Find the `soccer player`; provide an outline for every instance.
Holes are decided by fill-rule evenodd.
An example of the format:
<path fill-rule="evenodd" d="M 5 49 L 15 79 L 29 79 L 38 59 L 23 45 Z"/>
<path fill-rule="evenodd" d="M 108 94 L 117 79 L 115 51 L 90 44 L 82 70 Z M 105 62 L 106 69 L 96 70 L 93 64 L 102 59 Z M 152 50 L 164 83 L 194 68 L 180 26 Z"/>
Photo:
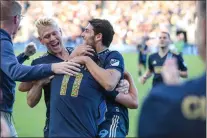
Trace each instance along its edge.
<path fill-rule="evenodd" d="M 159 50 L 158 52 L 153 54 L 149 56 L 148 61 L 148 69 L 144 75 L 140 78 L 140 81 L 143 85 L 146 81 L 146 80 L 150 78 L 152 74 L 154 74 L 153 81 L 152 87 L 153 85 L 153 87 L 158 84 L 163 83 L 163 80 L 161 74 L 163 65 L 166 60 L 166 59 L 174 57 L 175 58 L 176 58 L 178 66 L 180 77 L 185 78 L 187 78 L 188 74 L 187 72 L 187 68 L 181 55 L 179 54 L 174 53 L 169 50 L 170 38 L 170 34 L 167 32 L 161 32 L 159 38 Z"/>
<path fill-rule="evenodd" d="M 74 50 L 72 54 L 71 53 L 71 49 L 69 48 L 65 48 L 63 45 L 62 35 L 61 30 L 55 20 L 51 18 L 41 18 L 36 21 L 36 27 L 39 35 L 39 39 L 42 44 L 47 47 L 48 53 L 32 61 L 31 65 L 43 64 L 48 63 L 56 63 L 61 62 L 65 60 L 68 60 L 74 56 L 84 54 L 89 54 L 87 55 L 93 54 L 89 52 L 94 50 L 89 47 L 88 45 L 87 47 L 80 46 Z M 52 77 L 48 78 L 45 78 L 41 80 L 30 82 L 24 82 L 20 83 L 19 88 L 19 90 L 23 92 L 28 91 L 27 96 L 27 102 L 30 107 L 35 107 L 40 100 L 42 95 L 42 87 L 44 90 L 44 96 L 46 107 L 46 119 L 44 131 L 44 137 L 48 137 L 49 129 L 49 122 L 50 114 L 49 116 L 50 108 L 50 80 Z M 75 63 L 69 62 L 71 65 L 71 69 L 73 70 L 73 74 L 70 75 L 76 74 L 80 71 L 79 66 L 79 65 Z"/>
<path fill-rule="evenodd" d="M 71 71 L 70 67 L 70 63 L 66 62 L 59 63 L 55 64 L 48 64 L 33 66 L 25 66 L 20 64 L 17 59 L 14 53 L 12 39 L 11 37 L 17 32 L 22 16 L 21 13 L 22 8 L 20 4 L 18 2 L 14 1 L 7 2 L 3 1 L 0 1 L 1 11 L 0 21 L 1 27 L 0 31 L 0 35 L 1 63 L 0 69 L 1 77 L 1 82 L 0 89 L 2 90 L 3 96 L 3 101 L 1 104 L 0 108 L 1 114 L 5 114 L 6 118 L 5 119 L 8 124 L 9 128 L 10 126 L 10 131 L 11 137 L 17 136 L 16 130 L 15 129 L 11 118 L 13 109 L 13 106 L 15 98 L 15 85 L 16 87 L 15 81 L 26 81 L 38 79 L 42 79 L 42 78 L 51 76 L 55 73 L 60 74 L 69 74 Z"/>
<path fill-rule="evenodd" d="M 146 44 L 146 40 L 147 41 L 150 39 L 148 38 L 144 38 L 143 43 L 142 44 L 138 44 L 137 48 L 138 52 L 138 56 L 139 54 L 138 59 L 138 73 L 139 77 L 142 76 L 142 71 L 143 69 L 146 70 L 146 63 L 147 59 L 148 47 Z"/>
<path fill-rule="evenodd" d="M 160 85 L 153 88 L 145 100 L 141 109 L 140 114 L 138 132 L 138 137 L 142 138 L 205 138 L 206 136 L 206 72 L 204 72 L 202 76 L 188 81 L 184 83 L 181 83 L 176 79 L 172 81 L 166 76 L 164 75 L 166 72 L 162 76 L 166 79 L 167 84 Z M 206 1 L 197 1 L 196 5 L 197 17 L 197 28 L 196 32 L 197 44 L 199 53 L 206 66 L 206 5 Z M 179 72 L 176 67 L 176 63 L 175 59 L 168 59 L 164 67 L 166 69 L 172 67 L 175 77 L 179 79 Z"/>
<path fill-rule="evenodd" d="M 131 86 L 132 86 L 130 90 L 131 92 L 127 94 L 119 93 L 114 90 L 120 80 L 124 77 L 124 61 L 122 55 L 117 51 L 110 51 L 108 48 L 113 39 L 114 31 L 112 26 L 108 20 L 96 19 L 91 19 L 89 23 L 82 35 L 85 44 L 93 46 L 98 55 L 99 61 L 97 65 L 89 56 L 79 56 L 72 59 L 75 62 L 79 63 L 84 64 L 97 82 L 105 89 L 105 93 L 107 106 L 107 112 L 105 116 L 106 120 L 99 125 L 99 137 L 123 137 L 127 136 L 129 123 L 128 116 L 128 112 L 127 107 L 133 108 L 137 108 L 138 105 L 137 100 L 137 91 L 134 86 L 132 78 L 126 74 L 130 79 Z"/>

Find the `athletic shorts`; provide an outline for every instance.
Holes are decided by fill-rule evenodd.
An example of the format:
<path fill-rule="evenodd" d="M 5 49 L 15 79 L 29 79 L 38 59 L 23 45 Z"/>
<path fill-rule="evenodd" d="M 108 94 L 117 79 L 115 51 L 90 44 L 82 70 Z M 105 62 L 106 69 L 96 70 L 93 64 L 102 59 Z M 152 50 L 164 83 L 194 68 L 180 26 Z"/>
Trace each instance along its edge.
<path fill-rule="evenodd" d="M 125 126 L 124 119 L 119 115 L 113 115 L 113 116 L 106 118 L 106 120 L 104 122 L 99 125 L 98 132 L 98 137 L 101 138 L 125 138 L 127 134 L 127 131 Z"/>
<path fill-rule="evenodd" d="M 9 129 L 10 137 L 18 137 L 16 130 L 14 126 L 12 114 L 10 113 L 1 111 L 1 116 L 5 121 Z"/>

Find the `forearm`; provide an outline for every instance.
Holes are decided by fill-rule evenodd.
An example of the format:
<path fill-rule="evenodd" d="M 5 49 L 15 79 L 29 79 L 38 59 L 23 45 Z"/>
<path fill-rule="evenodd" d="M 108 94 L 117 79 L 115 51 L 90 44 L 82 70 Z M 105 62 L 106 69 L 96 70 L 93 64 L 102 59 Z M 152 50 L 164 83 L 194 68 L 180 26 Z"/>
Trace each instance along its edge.
<path fill-rule="evenodd" d="M 188 72 L 186 71 L 179 71 L 179 73 L 180 77 L 185 78 L 189 77 L 188 76 Z"/>
<path fill-rule="evenodd" d="M 152 73 L 150 70 L 147 70 L 143 76 L 145 80 L 149 79 L 151 77 Z"/>
<path fill-rule="evenodd" d="M 135 104 L 136 102 L 138 106 L 138 91 L 136 87 L 133 79 L 131 75 L 132 74 L 126 73 L 125 77 L 126 81 L 127 79 L 130 85 L 129 86 L 129 92 L 128 92 L 131 96 L 134 102 Z"/>
<path fill-rule="evenodd" d="M 19 85 L 18 90 L 22 92 L 26 92 L 30 90 L 31 89 L 33 85 L 32 82 L 21 82 Z"/>
<path fill-rule="evenodd" d="M 115 71 L 113 72 L 112 70 L 104 69 L 100 67 L 90 58 L 88 58 L 86 64 L 86 66 L 89 71 L 98 83 L 108 91 L 112 91 L 116 86 L 118 83 L 120 79 L 121 75 L 117 75 L 118 70 L 116 73 Z"/>
<path fill-rule="evenodd" d="M 30 57 L 27 56 L 23 53 L 22 53 L 18 55 L 17 58 L 18 62 L 21 64 Z"/>
<path fill-rule="evenodd" d="M 45 64 L 34 66 L 27 66 L 19 64 L 15 55 L 14 54 L 12 47 L 12 45 L 8 46 L 5 46 L 1 47 L 2 51 L 1 58 L 2 62 L 1 63 L 1 68 L 4 73 L 13 80 L 16 81 L 28 81 L 41 79 L 49 76 L 53 75 L 52 69 L 51 68 L 51 64 Z"/>
<path fill-rule="evenodd" d="M 38 104 L 41 98 L 42 94 L 42 90 L 43 86 L 42 85 L 38 83 L 34 83 L 32 88 L 31 88 L 29 92 L 28 90 L 27 99 L 27 104 L 32 108 Z"/>

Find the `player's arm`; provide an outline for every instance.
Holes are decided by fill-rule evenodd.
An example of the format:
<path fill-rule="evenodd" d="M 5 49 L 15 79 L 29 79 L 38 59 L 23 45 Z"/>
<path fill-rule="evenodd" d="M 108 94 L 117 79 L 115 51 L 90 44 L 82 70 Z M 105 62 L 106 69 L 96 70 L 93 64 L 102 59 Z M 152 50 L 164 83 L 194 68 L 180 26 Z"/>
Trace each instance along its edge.
<path fill-rule="evenodd" d="M 125 72 L 124 77 L 129 83 L 129 89 L 128 91 L 123 93 L 124 92 L 119 92 L 122 89 L 118 88 L 116 89 L 119 93 L 118 94 L 115 99 L 115 101 L 123 105 L 128 108 L 133 109 L 137 109 L 138 107 L 138 92 L 134 83 L 132 76 L 127 72 Z"/>
<path fill-rule="evenodd" d="M 86 65 L 89 71 L 95 79 L 95 80 L 99 82 L 100 85 L 106 89 L 104 90 L 110 91 L 114 90 L 114 89 L 118 83 L 121 77 L 121 73 L 115 69 L 104 69 L 98 66 L 92 59 L 88 57 L 87 59 L 86 57 Z"/>
<path fill-rule="evenodd" d="M 52 75 L 51 77 L 45 78 L 34 82 L 32 87 L 27 94 L 27 104 L 32 108 L 36 106 L 39 102 L 41 98 L 42 94 L 42 88 L 50 82 L 53 77 Z"/>
<path fill-rule="evenodd" d="M 26 60 L 30 58 L 29 57 L 35 54 L 36 52 L 36 45 L 33 43 L 29 43 L 26 47 L 23 53 L 19 54 L 17 57 L 18 62 L 21 64 Z"/>
<path fill-rule="evenodd" d="M 53 75 L 54 73 L 59 74 L 71 74 L 71 65 L 69 65 L 73 63 L 66 62 L 50 64 L 44 64 L 33 66 L 28 66 L 22 65 L 18 62 L 13 50 L 11 42 L 7 41 L 1 41 L 1 61 L 2 59 L 1 66 L 1 70 L 9 77 L 13 80 L 16 81 L 31 81 L 36 79 L 40 79 Z M 80 65 L 76 64 L 75 66 L 78 67 Z M 76 68 L 76 70 L 80 70 L 77 68 Z"/>
<path fill-rule="evenodd" d="M 21 82 L 19 85 L 18 90 L 21 92 L 27 92 L 32 88 L 33 84 L 32 82 Z"/>
<path fill-rule="evenodd" d="M 121 72 L 123 72 L 124 68 L 119 66 L 123 66 L 123 59 L 121 55 L 117 52 L 113 52 L 108 57 L 105 62 L 106 62 L 105 68 L 102 68 L 97 65 L 90 57 L 86 56 L 82 56 L 76 57 L 73 59 L 75 63 L 76 62 L 80 63 L 85 64 L 87 68 L 92 75 L 95 79 L 106 91 L 110 91 L 114 90 L 114 89 L 117 85 L 121 77 Z M 114 62 L 110 64 L 111 60 L 114 60 Z"/>
<path fill-rule="evenodd" d="M 179 72 L 180 77 L 185 78 L 189 77 L 188 76 L 187 66 L 185 65 L 183 57 L 180 55 L 179 56 L 178 54 L 177 59 L 178 64 Z"/>

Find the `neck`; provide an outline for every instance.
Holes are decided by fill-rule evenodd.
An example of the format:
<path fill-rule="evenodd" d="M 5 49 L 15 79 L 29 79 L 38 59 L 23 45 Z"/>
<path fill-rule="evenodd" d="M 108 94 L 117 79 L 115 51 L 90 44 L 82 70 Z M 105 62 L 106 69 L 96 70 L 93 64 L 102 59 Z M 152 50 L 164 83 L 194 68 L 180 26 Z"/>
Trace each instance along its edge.
<path fill-rule="evenodd" d="M 159 50 L 158 54 L 162 57 L 166 55 L 168 53 L 169 49 L 168 47 L 163 47 L 165 48 L 159 48 Z"/>
<path fill-rule="evenodd" d="M 1 29 L 5 30 L 10 36 L 12 36 L 13 32 L 11 28 L 13 27 L 9 27 L 5 25 L 3 24 L 5 23 L 1 23 Z"/>
<path fill-rule="evenodd" d="M 97 53 L 101 52 L 106 49 L 108 48 L 102 44 L 96 44 L 95 47 L 95 49 Z"/>
<path fill-rule="evenodd" d="M 65 48 L 61 48 L 63 49 L 58 53 L 55 53 L 54 55 L 59 58 L 63 60 L 68 60 L 69 55 L 66 49 Z"/>

